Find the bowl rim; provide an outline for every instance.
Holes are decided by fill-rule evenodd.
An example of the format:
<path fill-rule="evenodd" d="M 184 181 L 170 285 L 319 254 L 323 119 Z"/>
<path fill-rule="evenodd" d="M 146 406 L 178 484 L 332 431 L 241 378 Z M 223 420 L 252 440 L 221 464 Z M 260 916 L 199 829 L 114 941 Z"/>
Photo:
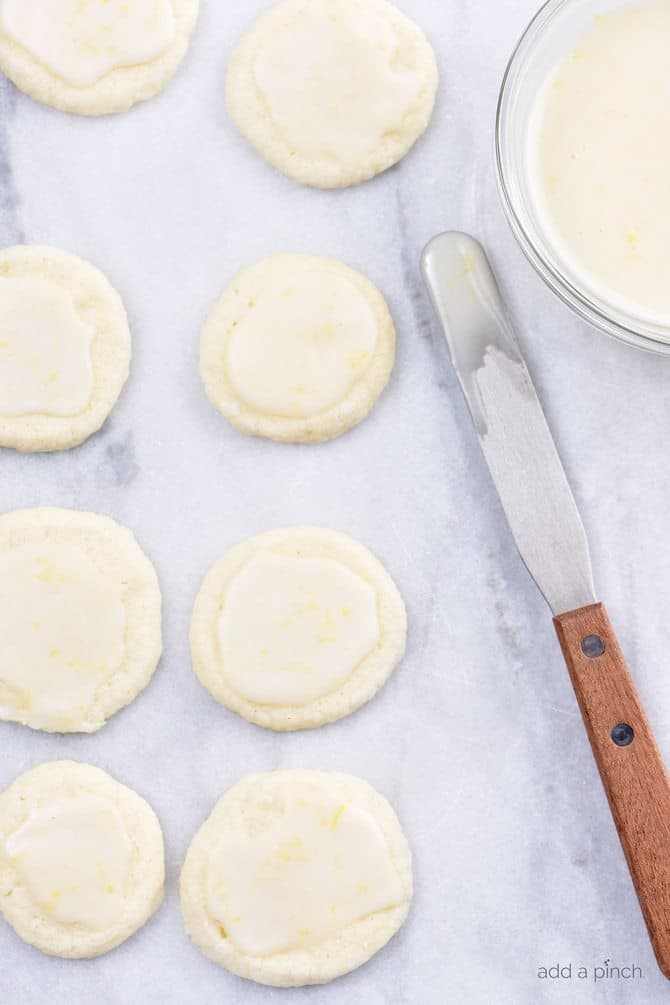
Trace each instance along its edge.
<path fill-rule="evenodd" d="M 495 158 L 497 189 L 507 221 L 517 242 L 528 261 L 553 293 L 579 316 L 592 326 L 624 344 L 660 355 L 670 355 L 670 343 L 641 332 L 608 314 L 594 303 L 586 293 L 570 281 L 554 263 L 550 261 L 530 235 L 517 208 L 511 188 L 509 175 L 506 168 L 507 137 L 506 130 L 514 78 L 523 65 L 523 60 L 530 54 L 548 24 L 566 6 L 576 4 L 579 0 L 545 0 L 524 28 L 508 60 L 501 82 L 496 109 L 495 130 Z M 670 341 L 670 326 L 667 330 Z"/>

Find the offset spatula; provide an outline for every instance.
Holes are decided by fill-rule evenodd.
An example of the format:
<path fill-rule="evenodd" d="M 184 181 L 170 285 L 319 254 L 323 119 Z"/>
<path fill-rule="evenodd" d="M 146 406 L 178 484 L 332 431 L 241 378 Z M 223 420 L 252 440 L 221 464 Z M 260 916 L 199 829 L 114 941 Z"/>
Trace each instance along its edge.
<path fill-rule="evenodd" d="M 439 235 L 427 247 L 421 260 L 424 278 L 444 330 L 451 357 L 474 422 L 479 440 L 521 557 L 554 614 L 554 623 L 657 960 L 664 975 L 670 978 L 670 781 L 605 609 L 596 599 L 585 531 L 541 407 L 483 249 L 471 236 L 455 232 Z"/>

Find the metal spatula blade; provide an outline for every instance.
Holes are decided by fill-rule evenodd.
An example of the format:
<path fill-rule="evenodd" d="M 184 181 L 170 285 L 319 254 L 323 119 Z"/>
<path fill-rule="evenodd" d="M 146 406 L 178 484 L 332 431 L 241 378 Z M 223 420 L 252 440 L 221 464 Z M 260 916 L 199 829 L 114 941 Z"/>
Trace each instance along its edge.
<path fill-rule="evenodd" d="M 555 615 L 595 602 L 591 565 L 585 532 L 544 414 L 523 359 L 492 272 L 481 245 L 468 235 L 452 231 L 432 239 L 422 257 L 423 274 L 432 300 L 443 327 L 453 363 L 472 416 L 480 442 L 518 548 L 529 571 Z"/>

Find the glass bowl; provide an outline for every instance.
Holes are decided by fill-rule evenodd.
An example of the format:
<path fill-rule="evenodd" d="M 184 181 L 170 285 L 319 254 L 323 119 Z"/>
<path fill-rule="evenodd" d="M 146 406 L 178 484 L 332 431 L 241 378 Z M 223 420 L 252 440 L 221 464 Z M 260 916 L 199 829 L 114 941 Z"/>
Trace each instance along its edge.
<path fill-rule="evenodd" d="M 597 15 L 632 4 L 632 0 L 548 0 L 531 21 L 513 52 L 505 72 L 498 102 L 495 143 L 498 186 L 504 209 L 513 232 L 527 258 L 554 293 L 584 319 L 605 333 L 627 344 L 662 354 L 670 354 L 670 327 L 658 324 L 629 312 L 603 298 L 571 269 L 543 228 L 532 199 L 526 150 L 533 106 L 539 89 L 561 57 L 569 52 Z"/>

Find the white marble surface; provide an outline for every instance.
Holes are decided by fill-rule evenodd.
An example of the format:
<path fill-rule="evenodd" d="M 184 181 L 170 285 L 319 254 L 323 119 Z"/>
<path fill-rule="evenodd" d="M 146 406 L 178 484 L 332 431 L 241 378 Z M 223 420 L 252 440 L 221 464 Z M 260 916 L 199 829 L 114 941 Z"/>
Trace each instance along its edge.
<path fill-rule="evenodd" d="M 92 121 L 64 116 L 0 86 L 0 240 L 54 243 L 89 258 L 107 272 L 124 297 L 132 323 L 135 351 L 131 381 L 105 430 L 78 450 L 39 458 L 0 453 L 0 509 L 49 504 L 98 510 L 127 523 L 156 562 L 165 595 L 165 656 L 150 688 L 97 735 L 57 737 L 3 724 L 0 785 L 46 758 L 75 757 L 103 766 L 147 797 L 164 823 L 168 869 L 167 898 L 159 913 L 135 938 L 96 962 L 45 959 L 0 923 L 0 1000 L 6 1005 L 55 1001 L 71 1003 L 307 1003 L 385 1005 L 534 1005 L 557 1002 L 659 1003 L 670 993 L 654 963 L 546 608 L 515 553 L 421 284 L 416 263 L 422 246 L 440 228 L 468 228 L 486 241 L 515 314 L 523 343 L 589 534 L 599 594 L 607 601 L 666 759 L 670 761 L 670 691 L 667 666 L 670 565 L 668 430 L 670 361 L 625 348 L 589 329 L 552 298 L 520 254 L 504 222 L 495 191 L 491 139 L 497 90 L 508 52 L 534 9 L 534 0 L 404 0 L 404 8 L 425 27 L 438 53 L 443 79 L 433 125 L 401 166 L 359 189 L 328 193 L 303 190 L 272 171 L 237 137 L 226 116 L 222 92 L 226 62 L 234 41 L 266 0 L 229 4 L 206 0 L 185 68 L 163 95 L 123 116 Z M 188 841 L 221 792 L 245 772 L 290 766 L 333 768 L 361 774 L 393 800 L 415 853 L 416 896 L 411 917 L 399 936 L 366 967 L 326 988 L 281 992 L 239 981 L 207 961 L 185 938 L 179 911 L 176 878 Z M 357 536 L 383 559 L 403 591 L 411 620 L 407 658 L 378 698 L 351 718 L 317 731 L 282 736 L 259 730 L 217 706 L 191 674 L 186 632 L 192 600 L 207 565 L 229 544 L 275 525 L 319 522 Z M 388 295 L 399 329 L 399 359 L 390 387 L 368 421 L 330 445 L 301 448 L 248 439 L 234 432 L 207 403 L 197 372 L 197 334 L 204 315 L 233 271 L 265 254 L 287 250 L 339 256 L 368 273 Z M 642 981 L 539 981 L 538 967 L 559 962 L 592 967 L 606 960 L 643 967 Z"/>

